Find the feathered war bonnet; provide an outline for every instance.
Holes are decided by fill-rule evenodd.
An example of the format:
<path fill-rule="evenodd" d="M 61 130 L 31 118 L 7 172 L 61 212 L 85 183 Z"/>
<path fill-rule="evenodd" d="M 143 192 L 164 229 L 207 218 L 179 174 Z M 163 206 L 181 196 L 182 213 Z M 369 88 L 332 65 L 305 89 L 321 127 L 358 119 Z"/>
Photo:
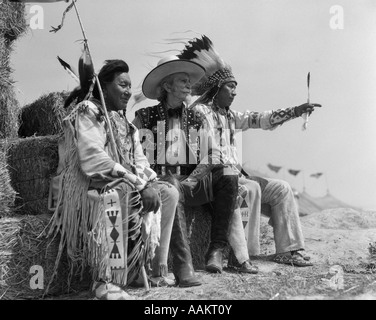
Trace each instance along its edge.
<path fill-rule="evenodd" d="M 223 60 L 215 49 L 211 40 L 206 36 L 202 34 L 201 38 L 195 38 L 189 41 L 188 43 L 178 56 L 181 59 L 189 60 L 197 63 L 204 67 L 206 71 L 204 76 L 196 83 L 191 87 L 192 95 L 204 96 L 216 87 L 218 92 L 222 85 L 228 82 L 237 82 L 232 72 L 231 66 Z"/>

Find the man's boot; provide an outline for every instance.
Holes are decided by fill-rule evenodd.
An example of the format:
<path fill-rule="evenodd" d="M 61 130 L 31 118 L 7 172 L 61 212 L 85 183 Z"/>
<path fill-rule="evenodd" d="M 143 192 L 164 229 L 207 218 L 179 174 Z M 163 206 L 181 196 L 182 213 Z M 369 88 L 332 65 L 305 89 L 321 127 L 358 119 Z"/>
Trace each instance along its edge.
<path fill-rule="evenodd" d="M 177 283 L 173 280 L 168 278 L 168 269 L 167 265 L 161 264 L 160 264 L 158 260 L 155 256 L 152 263 L 152 273 L 151 277 L 148 278 L 149 282 L 152 287 L 163 287 L 172 286 Z"/>
<path fill-rule="evenodd" d="M 174 220 L 170 244 L 170 248 L 172 255 L 173 268 L 173 272 L 175 277 L 176 284 L 181 287 L 188 287 L 197 286 L 201 285 L 201 282 L 197 280 L 194 271 L 190 249 L 188 241 L 187 232 L 186 221 L 184 212 L 184 208 L 183 203 L 179 202 L 177 207 L 176 214 Z"/>
<path fill-rule="evenodd" d="M 223 253 L 225 246 L 219 246 L 217 247 L 211 244 L 208 250 L 208 252 L 206 256 L 206 265 L 205 267 L 206 271 L 213 273 L 222 273 L 223 259 Z"/>
<path fill-rule="evenodd" d="M 228 243 L 228 233 L 230 221 L 235 208 L 238 191 L 238 175 L 224 174 L 223 167 L 213 171 L 213 188 L 214 200 L 212 216 L 211 240 L 206 258 L 206 265 L 205 267 L 208 272 L 217 273 L 221 273 L 223 266 L 223 252 Z"/>

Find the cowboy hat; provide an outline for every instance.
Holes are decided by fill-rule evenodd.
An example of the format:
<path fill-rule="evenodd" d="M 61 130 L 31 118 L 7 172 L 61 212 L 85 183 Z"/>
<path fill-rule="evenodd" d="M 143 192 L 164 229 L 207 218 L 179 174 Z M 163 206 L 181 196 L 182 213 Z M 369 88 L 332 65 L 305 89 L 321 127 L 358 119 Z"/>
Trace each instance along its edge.
<path fill-rule="evenodd" d="M 195 84 L 205 73 L 205 69 L 199 64 L 195 62 L 178 58 L 177 56 L 170 56 L 161 59 L 158 63 L 156 67 L 148 73 L 143 82 L 142 87 L 143 94 L 150 99 L 157 99 L 159 95 L 159 89 L 161 81 L 167 76 L 172 74 L 177 73 L 183 72 L 188 74 L 190 78 L 191 85 Z"/>

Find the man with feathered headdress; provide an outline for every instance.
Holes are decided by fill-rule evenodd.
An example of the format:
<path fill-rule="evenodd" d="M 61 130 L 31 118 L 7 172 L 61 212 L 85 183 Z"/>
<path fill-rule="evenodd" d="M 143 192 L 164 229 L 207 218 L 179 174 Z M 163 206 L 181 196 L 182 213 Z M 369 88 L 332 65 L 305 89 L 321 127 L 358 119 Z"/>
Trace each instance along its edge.
<path fill-rule="evenodd" d="M 236 95 L 237 82 L 234 76 L 230 65 L 223 60 L 214 48 L 210 38 L 204 36 L 191 40 L 182 51 L 178 58 L 185 59 L 201 64 L 206 70 L 205 76 L 192 87 L 192 94 L 200 96 L 191 107 L 203 117 L 200 151 L 206 150 L 219 163 L 229 163 L 239 167 L 239 184 L 248 194 L 248 207 L 250 208 L 247 237 L 248 250 L 250 257 L 260 253 L 259 236 L 261 204 L 268 204 L 271 210 L 268 214 L 270 218 L 269 223 L 273 226 L 276 249 L 275 262 L 290 264 L 297 266 L 310 266 L 309 258 L 301 253 L 304 249 L 304 241 L 294 195 L 289 184 L 281 180 L 273 179 L 266 179 L 259 177 L 249 177 L 240 166 L 236 151 L 234 135 L 236 130 L 246 130 L 252 128 L 260 128 L 266 130 L 273 130 L 285 122 L 299 117 L 305 113 L 311 114 L 315 108 L 322 105 L 306 103 L 296 107 L 260 112 L 254 112 L 250 111 L 242 112 L 231 110 L 230 107 Z M 237 265 L 236 259 L 230 259 L 230 264 Z M 189 179 L 197 179 L 194 172 Z M 210 144 L 204 144 L 209 140 L 207 136 L 211 137 Z M 200 161 L 205 162 L 205 157 Z"/>
<path fill-rule="evenodd" d="M 182 181 L 196 169 L 197 161 L 197 130 L 201 125 L 201 118 L 188 108 L 186 99 L 191 93 L 190 89 L 204 75 L 205 70 L 197 63 L 171 56 L 161 59 L 156 67 L 145 77 L 142 87 L 143 93 L 147 98 L 159 100 L 159 104 L 138 110 L 133 123 L 144 133 L 146 140 L 144 145 L 152 147 L 146 149 L 152 156 L 149 162 L 154 163 L 152 167 L 160 176 L 164 176 L 169 172 L 175 176 L 177 180 Z M 233 171 L 231 166 L 226 166 L 222 164 L 207 164 L 194 174 L 200 175 L 199 181 L 187 181 L 179 188 L 182 200 L 178 205 L 176 217 L 177 223 L 183 226 L 179 229 L 186 230 L 184 214 L 184 205 L 191 206 L 198 206 L 211 203 L 213 210 L 210 243 L 206 256 L 205 269 L 210 272 L 222 272 L 223 251 L 229 241 L 234 249 L 235 253 L 242 264 L 239 271 L 249 273 L 257 273 L 257 267 L 250 265 L 240 214 L 233 216 L 238 192 L 238 177 Z M 193 270 L 190 252 L 186 251 L 181 256 L 183 261 L 174 261 L 174 265 L 183 262 L 187 265 L 187 275 L 189 269 Z M 173 229 L 170 249 L 180 251 L 186 240 L 180 243 L 175 240 Z M 237 231 L 231 232 L 232 237 L 228 238 L 228 229 L 238 225 Z M 230 223 L 235 219 L 237 223 Z M 243 241 L 242 247 L 238 244 Z"/>

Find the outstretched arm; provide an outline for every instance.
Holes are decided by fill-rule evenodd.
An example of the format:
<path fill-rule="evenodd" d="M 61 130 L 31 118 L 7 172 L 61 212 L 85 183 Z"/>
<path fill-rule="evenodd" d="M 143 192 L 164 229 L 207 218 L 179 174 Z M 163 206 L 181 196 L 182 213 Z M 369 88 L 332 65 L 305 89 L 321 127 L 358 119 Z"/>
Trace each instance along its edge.
<path fill-rule="evenodd" d="M 244 111 L 246 112 L 230 111 L 234 115 L 235 121 L 235 128 L 237 129 L 246 130 L 252 128 L 258 128 L 266 130 L 273 130 L 284 123 L 300 116 L 305 113 L 311 114 L 314 110 L 315 107 L 321 107 L 321 104 L 311 103 L 305 103 L 295 107 L 260 112 Z"/>

